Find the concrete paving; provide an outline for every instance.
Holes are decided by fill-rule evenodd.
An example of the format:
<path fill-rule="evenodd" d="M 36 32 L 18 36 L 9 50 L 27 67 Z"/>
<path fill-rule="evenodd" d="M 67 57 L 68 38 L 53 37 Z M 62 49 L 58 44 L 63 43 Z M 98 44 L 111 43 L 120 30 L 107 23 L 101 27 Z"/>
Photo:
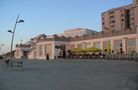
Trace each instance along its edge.
<path fill-rule="evenodd" d="M 0 90 L 138 90 L 138 62 L 130 61 L 122 61 L 96 60 L 60 60 L 44 61 L 40 61 L 32 60 L 30 61 L 24 61 L 24 66 L 23 70 L 16 70 L 18 69 L 13 70 L 5 68 L 5 69 L 0 68 Z"/>

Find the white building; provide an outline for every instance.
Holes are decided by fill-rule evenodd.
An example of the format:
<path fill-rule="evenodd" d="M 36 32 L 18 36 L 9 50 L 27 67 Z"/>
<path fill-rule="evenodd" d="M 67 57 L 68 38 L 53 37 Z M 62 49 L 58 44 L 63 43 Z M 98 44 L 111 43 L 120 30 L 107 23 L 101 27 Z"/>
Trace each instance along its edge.
<path fill-rule="evenodd" d="M 73 28 L 75 29 L 71 29 L 65 30 L 63 35 L 66 37 L 73 37 L 86 35 L 94 33 L 96 33 L 96 31 L 85 28 Z"/>
<path fill-rule="evenodd" d="M 48 54 L 49 58 L 50 59 L 54 59 L 60 56 L 64 56 L 64 57 L 68 55 L 68 50 L 70 50 L 74 48 L 86 48 L 95 47 L 100 49 L 103 51 L 108 48 L 109 48 L 108 45 L 110 45 L 110 51 L 114 51 L 114 54 L 121 53 L 120 49 L 122 48 L 122 52 L 128 54 L 134 52 L 138 53 L 138 28 L 132 28 L 134 29 L 121 30 L 120 32 L 116 31 L 104 32 L 100 32 L 93 34 L 82 36 L 78 37 L 70 38 L 55 36 L 52 38 L 43 38 L 43 36 L 40 38 L 38 38 L 36 43 L 28 46 L 29 45 L 17 45 L 16 48 L 16 58 L 26 57 L 29 59 L 46 59 Z"/>

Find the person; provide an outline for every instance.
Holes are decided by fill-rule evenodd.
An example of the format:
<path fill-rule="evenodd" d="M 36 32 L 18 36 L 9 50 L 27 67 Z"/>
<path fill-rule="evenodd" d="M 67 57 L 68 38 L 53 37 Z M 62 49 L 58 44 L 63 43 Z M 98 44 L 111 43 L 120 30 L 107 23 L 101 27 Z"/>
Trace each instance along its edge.
<path fill-rule="evenodd" d="M 1 57 L 0 55 L 0 59 L 3 59 L 2 55 Z"/>
<path fill-rule="evenodd" d="M 5 62 L 6 65 L 9 66 L 9 61 L 11 60 L 7 59 Z"/>
<path fill-rule="evenodd" d="M 49 60 L 49 54 L 47 54 L 46 57 L 47 60 Z"/>

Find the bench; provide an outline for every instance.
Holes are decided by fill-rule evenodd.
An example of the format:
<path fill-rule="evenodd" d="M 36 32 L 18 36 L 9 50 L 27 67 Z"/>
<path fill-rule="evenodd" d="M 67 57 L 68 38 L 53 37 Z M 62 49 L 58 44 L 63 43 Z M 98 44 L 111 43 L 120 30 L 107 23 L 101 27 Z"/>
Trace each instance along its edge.
<path fill-rule="evenodd" d="M 20 68 L 23 69 L 23 61 L 17 60 L 13 60 L 9 62 L 9 66 L 7 66 L 13 68 L 11 69 L 16 69 Z"/>

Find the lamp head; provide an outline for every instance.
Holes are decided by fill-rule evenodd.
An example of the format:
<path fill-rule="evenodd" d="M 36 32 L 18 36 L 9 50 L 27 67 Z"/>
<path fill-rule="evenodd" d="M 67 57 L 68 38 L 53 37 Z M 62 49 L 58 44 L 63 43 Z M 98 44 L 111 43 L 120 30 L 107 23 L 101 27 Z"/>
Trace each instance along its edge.
<path fill-rule="evenodd" d="M 25 20 L 20 20 L 16 23 L 23 23 L 24 21 Z"/>
<path fill-rule="evenodd" d="M 13 33 L 12 30 L 8 30 L 8 32 Z"/>

